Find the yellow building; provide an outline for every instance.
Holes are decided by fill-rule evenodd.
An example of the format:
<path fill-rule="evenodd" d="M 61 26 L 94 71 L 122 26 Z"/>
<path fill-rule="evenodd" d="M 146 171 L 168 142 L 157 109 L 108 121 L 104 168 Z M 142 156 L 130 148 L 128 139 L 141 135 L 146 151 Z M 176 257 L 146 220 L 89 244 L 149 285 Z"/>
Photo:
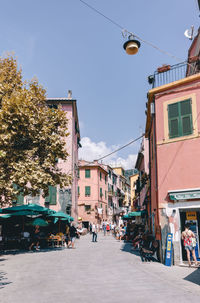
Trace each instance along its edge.
<path fill-rule="evenodd" d="M 127 210 L 128 211 L 130 210 L 131 202 L 131 189 L 129 181 L 125 176 L 125 170 L 121 167 L 114 167 L 113 169 L 116 174 L 120 176 L 121 183 L 120 190 L 121 188 L 123 195 L 124 193 L 123 205 Z"/>
<path fill-rule="evenodd" d="M 130 175 L 130 179 L 131 195 L 131 209 L 132 211 L 136 210 L 134 208 L 134 203 L 133 203 L 135 199 L 135 195 L 136 181 L 138 178 L 139 174 L 135 174 L 131 176 Z"/>

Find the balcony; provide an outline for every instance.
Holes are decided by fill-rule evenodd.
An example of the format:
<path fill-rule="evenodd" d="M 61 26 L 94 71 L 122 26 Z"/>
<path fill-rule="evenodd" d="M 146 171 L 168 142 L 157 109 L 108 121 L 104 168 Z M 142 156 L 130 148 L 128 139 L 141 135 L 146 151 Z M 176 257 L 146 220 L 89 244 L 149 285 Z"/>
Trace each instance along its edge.
<path fill-rule="evenodd" d="M 200 61 L 198 57 L 194 57 L 189 59 L 189 66 L 187 62 L 183 62 L 175 65 L 169 66 L 171 65 L 162 65 L 164 66 L 158 68 L 154 73 L 154 74 L 149 76 L 148 79 L 149 84 L 152 85 L 152 89 L 153 88 L 167 84 L 175 81 L 180 80 L 186 77 L 196 74 L 200 72 Z"/>

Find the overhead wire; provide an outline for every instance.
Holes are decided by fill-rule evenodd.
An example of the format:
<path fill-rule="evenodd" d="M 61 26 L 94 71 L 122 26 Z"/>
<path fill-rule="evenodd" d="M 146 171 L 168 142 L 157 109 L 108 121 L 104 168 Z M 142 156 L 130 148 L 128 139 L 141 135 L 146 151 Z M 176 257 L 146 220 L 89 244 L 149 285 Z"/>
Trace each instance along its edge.
<path fill-rule="evenodd" d="M 110 153 L 96 160 L 99 161 L 117 152 L 123 149 L 132 144 L 140 139 L 145 135 L 143 133 L 142 135 L 126 144 Z"/>
<path fill-rule="evenodd" d="M 122 30 L 122 32 L 125 32 L 136 37 L 138 39 L 144 43 L 145 43 L 150 46 L 164 54 L 180 62 L 180 61 L 184 61 L 183 60 L 176 56 L 170 53 L 169 52 L 162 49 L 150 42 L 141 38 L 141 37 L 132 32 L 129 31 L 123 27 L 123 26 L 116 22 L 112 19 L 104 14 L 100 11 L 83 0 L 79 0 L 79 1 L 92 10 L 96 13 L 100 15 L 104 18 L 106 19 L 113 24 Z M 194 66 L 187 62 L 186 62 L 188 66 L 192 67 L 194 70 Z"/>

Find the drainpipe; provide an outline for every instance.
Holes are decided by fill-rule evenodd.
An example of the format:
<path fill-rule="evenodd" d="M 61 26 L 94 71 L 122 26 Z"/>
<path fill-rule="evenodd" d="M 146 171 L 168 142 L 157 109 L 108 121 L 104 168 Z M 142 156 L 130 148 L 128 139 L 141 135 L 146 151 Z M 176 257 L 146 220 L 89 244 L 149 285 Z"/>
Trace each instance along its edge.
<path fill-rule="evenodd" d="M 159 228 L 160 226 L 159 207 L 158 196 L 158 171 L 157 154 L 157 146 L 156 141 L 157 143 L 156 136 L 156 114 L 155 101 L 155 97 L 153 101 L 154 106 L 153 121 L 153 128 L 154 146 L 155 164 L 155 182 L 156 198 L 157 216 L 157 220 Z M 162 239 L 162 233 L 161 235 L 160 246 L 160 259 L 163 264 L 163 256 Z M 161 230 L 160 231 L 161 233 Z"/>

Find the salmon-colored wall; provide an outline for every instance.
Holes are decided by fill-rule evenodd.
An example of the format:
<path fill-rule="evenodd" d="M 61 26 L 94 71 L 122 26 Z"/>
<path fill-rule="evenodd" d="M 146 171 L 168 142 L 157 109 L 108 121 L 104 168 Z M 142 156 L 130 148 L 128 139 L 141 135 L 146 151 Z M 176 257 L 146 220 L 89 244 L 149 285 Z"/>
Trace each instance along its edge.
<path fill-rule="evenodd" d="M 173 190 L 199 188 L 200 184 L 199 174 L 200 170 L 200 139 L 199 135 L 200 129 L 200 88 L 197 83 L 191 83 L 187 90 L 183 87 L 179 87 L 180 92 L 174 92 L 162 96 L 156 97 L 155 106 L 156 104 L 156 123 L 157 145 L 158 174 L 158 194 L 159 206 L 162 207 L 168 200 L 167 194 L 169 190 Z M 197 120 L 197 136 L 191 139 L 190 136 L 180 137 L 174 142 L 170 142 L 165 144 L 164 140 L 165 138 L 164 129 L 167 125 L 164 125 L 164 114 L 163 110 L 164 108 L 163 104 L 167 101 L 175 99 L 183 100 L 185 96 L 192 95 L 195 97 L 192 103 L 196 102 L 196 107 L 197 117 L 193 116 L 193 120 Z"/>

